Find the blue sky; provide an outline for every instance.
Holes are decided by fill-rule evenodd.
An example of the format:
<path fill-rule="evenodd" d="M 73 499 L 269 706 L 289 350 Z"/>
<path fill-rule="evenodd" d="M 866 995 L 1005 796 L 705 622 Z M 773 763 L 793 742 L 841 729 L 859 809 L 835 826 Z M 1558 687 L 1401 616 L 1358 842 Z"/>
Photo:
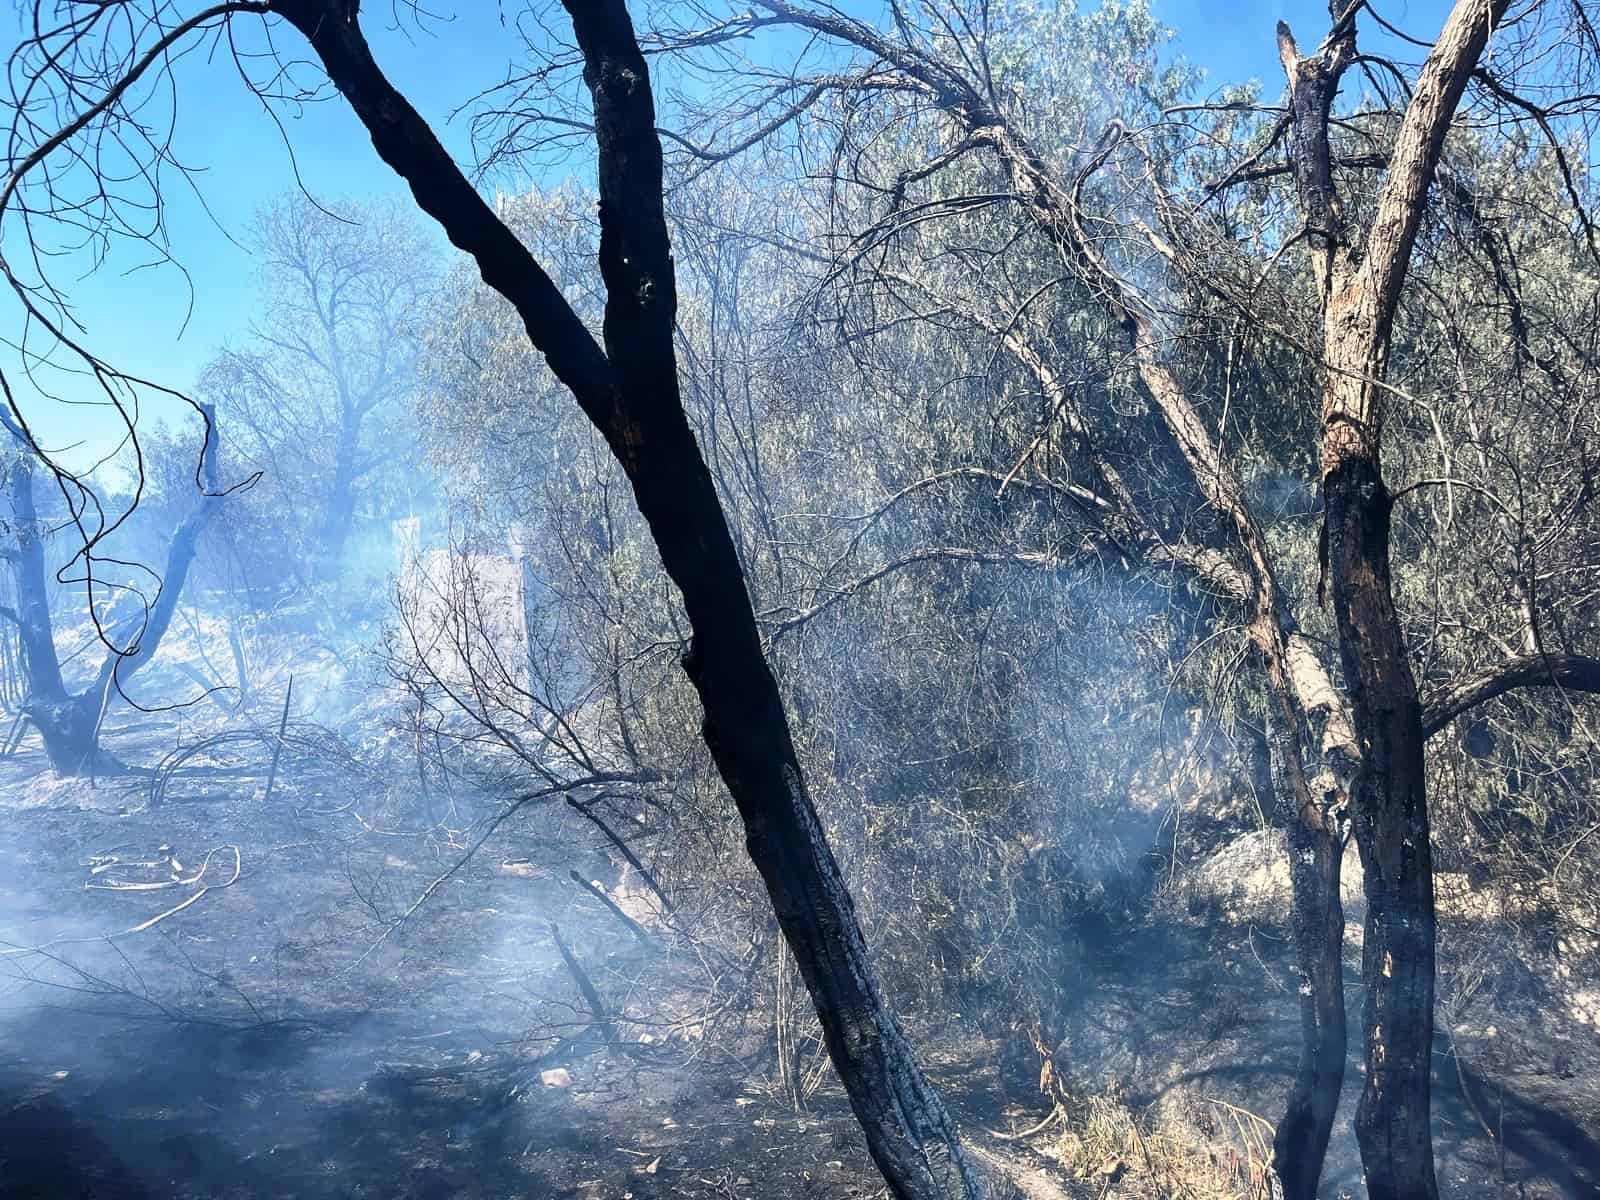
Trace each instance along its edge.
<path fill-rule="evenodd" d="M 181 158 L 202 171 L 198 181 L 206 206 L 182 190 L 169 196 L 172 251 L 189 276 L 169 268 L 128 273 L 149 258 L 136 246 L 119 247 L 104 269 L 72 286 L 76 310 L 97 353 L 124 369 L 182 389 L 192 383 L 200 366 L 222 345 L 248 337 L 255 294 L 250 255 L 238 244 L 258 204 L 294 185 L 295 171 L 314 197 L 403 195 L 403 188 L 377 158 L 356 120 L 341 103 L 327 102 L 279 114 L 294 155 L 225 55 L 213 62 L 193 54 L 176 67 L 180 104 L 176 143 Z M 393 27 L 387 4 L 369 3 L 366 25 L 378 60 L 463 162 L 470 162 L 466 117 L 448 117 L 502 72 L 521 47 L 501 21 L 500 4 L 483 0 L 431 6 L 451 19 Z M 1249 78 L 1262 79 L 1270 96 L 1281 87 L 1274 38 L 1275 20 L 1287 18 L 1305 44 L 1314 42 L 1327 28 L 1327 5 L 1306 2 L 1155 0 L 1157 15 L 1179 31 L 1178 52 L 1207 69 L 1208 88 Z M 104 408 L 62 405 L 35 397 L 24 402 L 42 438 L 55 447 L 82 441 L 84 451 L 105 452 L 120 428 Z M 1449 7 L 1443 0 L 1395 0 L 1379 6 L 1386 19 L 1419 36 L 1432 37 Z M 1380 36 L 1367 22 L 1363 44 L 1377 49 Z M 18 37 L 19 24 L 2 31 L 9 42 Z M 16 323 L 14 309 L 0 309 L 0 318 Z"/>

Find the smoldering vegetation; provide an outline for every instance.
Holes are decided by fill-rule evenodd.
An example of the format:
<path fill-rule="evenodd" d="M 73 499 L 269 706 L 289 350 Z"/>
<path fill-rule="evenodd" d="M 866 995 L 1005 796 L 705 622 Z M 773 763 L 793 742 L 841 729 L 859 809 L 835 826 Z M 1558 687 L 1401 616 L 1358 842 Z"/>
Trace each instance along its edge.
<path fill-rule="evenodd" d="M 685 661 L 697 633 L 618 455 L 529 339 L 529 321 L 402 203 L 285 192 L 250 222 L 255 325 L 182 386 L 196 404 L 89 472 L 8 415 L 0 551 L 0 1195 L 24 1197 L 862 1197 L 888 1194 L 827 1045 L 808 979 L 780 925 Z M 1275 1137 L 1301 1070 L 1308 982 L 1293 879 L 1310 793 L 1283 758 L 1286 737 L 1316 784 L 1353 704 L 1332 606 L 1319 459 L 1320 295 L 1288 166 L 1274 172 L 1284 112 L 1251 86 L 1209 92 L 1147 7 L 924 5 L 872 36 L 851 20 L 743 55 L 747 16 L 635 4 L 669 137 L 664 196 L 677 304 L 670 331 L 682 404 L 719 498 L 804 781 L 882 991 L 995 1197 L 1271 1196 Z M 1600 1195 L 1600 744 L 1587 675 L 1597 643 L 1593 248 L 1570 214 L 1591 188 L 1560 152 L 1584 127 L 1566 110 L 1550 144 L 1482 121 L 1452 131 L 1394 323 L 1384 463 L 1393 500 L 1392 586 L 1420 701 L 1438 938 L 1430 1127 L 1442 1195 L 1488 1199 Z M 607 313 L 581 65 L 529 22 L 525 89 L 479 121 L 485 157 L 509 180 L 493 210 L 595 332 Z M 1363 940 L 1377 932 L 1348 824 L 1337 833 L 1350 1046 L 1320 1196 L 1368 1194 L 1351 1121 L 1363 1086 Z M 1025 202 L 1018 164 L 917 71 L 965 79 L 979 61 L 1010 132 L 1070 194 L 1092 262 Z M 1380 89 L 1342 103 L 1335 155 L 1352 222 L 1370 219 L 1404 100 Z M 1188 440 L 1155 382 L 1171 377 L 1205 434 Z M 1158 351 L 1128 341 L 1129 312 L 1148 309 Z M 1287 736 L 1281 678 L 1307 677 Z"/>

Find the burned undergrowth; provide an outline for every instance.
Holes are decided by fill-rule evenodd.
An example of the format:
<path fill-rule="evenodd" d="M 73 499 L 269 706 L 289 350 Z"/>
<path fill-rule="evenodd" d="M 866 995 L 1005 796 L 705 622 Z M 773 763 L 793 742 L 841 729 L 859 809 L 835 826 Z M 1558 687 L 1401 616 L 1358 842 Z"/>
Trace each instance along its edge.
<path fill-rule="evenodd" d="M 271 756 L 173 770 L 159 806 L 150 804 L 150 776 L 54 783 L 36 747 L 0 759 L 5 797 L 2 1104 L 8 1129 L 3 1194 L 100 1197 L 397 1196 L 873 1196 L 872 1165 L 841 1092 L 816 1053 L 804 1014 L 787 1014 L 770 982 L 740 998 L 682 985 L 707 970 L 708 951 L 663 924 L 612 844 L 566 804 L 517 811 L 469 854 L 474 830 L 443 827 L 397 797 L 416 777 L 390 777 L 373 763 L 332 792 L 321 758 L 287 744 L 271 796 L 264 787 Z M 1082 901 L 1059 1043 L 1035 1046 L 1008 1085 L 1004 1025 L 991 1013 L 923 1015 L 914 1026 L 982 1164 L 1022 1196 L 1256 1196 L 1264 1185 L 1271 1112 L 1295 1061 L 1292 956 L 1274 911 L 1288 886 L 1282 852 L 1195 833 L 1202 851 L 1171 889 L 1145 876 L 1152 903 Z M 1501 1196 L 1502 1176 L 1531 1196 L 1579 1196 L 1594 1183 L 1594 1053 L 1579 1027 L 1531 1020 L 1554 1002 L 1498 965 L 1453 1021 L 1455 1044 L 1441 1044 L 1437 1146 L 1456 1195 Z M 1359 1181 L 1354 1145 L 1335 1141 L 1328 1182 L 1348 1191 Z M 167 730 L 114 729 L 120 747 L 160 749 Z M 237 848 L 238 878 L 215 865 L 199 870 L 216 846 Z M 217 728 L 189 728 L 195 747 L 216 746 Z M 598 897 L 627 904 L 645 938 Z M 148 890 L 93 886 L 104 882 L 173 884 Z M 707 1014 L 738 999 L 736 1020 Z M 1216 855 L 1251 858 L 1220 873 Z M 793 969 L 777 958 L 754 974 Z"/>
<path fill-rule="evenodd" d="M 1592 163 L 1600 41 L 1581 2 L 1458 0 L 1435 29 L 1370 3 L 1293 11 L 1261 35 L 1260 79 L 1213 87 L 1201 66 L 1233 28 L 1199 29 L 1185 59 L 1152 3 L 912 0 L 887 6 L 593 0 L 370 12 L 344 0 L 36 0 L 8 57 L 10 171 L 0 188 L 0 274 L 16 325 L 0 344 L 0 1054 L 0 1192 L 22 1196 L 498 1196 L 1107 1200 L 1552 1200 L 1596 1191 L 1600 1050 L 1600 486 L 1600 309 Z M 260 189 L 264 143 L 229 133 L 215 175 L 188 131 L 221 127 L 234 92 L 292 161 L 280 197 Z M 173 358 L 150 330 L 193 313 L 202 351 Z M 206 272 L 170 268 L 193 245 Z"/>

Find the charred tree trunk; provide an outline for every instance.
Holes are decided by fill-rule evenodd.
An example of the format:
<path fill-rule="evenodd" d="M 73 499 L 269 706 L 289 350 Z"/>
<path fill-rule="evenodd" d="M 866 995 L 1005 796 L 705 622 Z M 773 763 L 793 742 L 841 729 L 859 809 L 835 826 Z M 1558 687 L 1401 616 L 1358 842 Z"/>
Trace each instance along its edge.
<path fill-rule="evenodd" d="M 17 601 L 15 610 L 7 614 L 17 628 L 26 684 L 23 710 L 40 733 L 51 766 L 59 776 L 74 776 L 89 770 L 94 764 L 99 707 L 97 698 L 70 695 L 64 681 L 54 643 L 43 536 L 36 507 L 33 461 L 29 449 L 17 449 L 7 466 L 7 485 L 15 533 L 14 543 L 6 549 Z M 7 425 L 14 438 L 21 432 Z"/>
<path fill-rule="evenodd" d="M 32 699 L 25 707 L 25 711 L 40 733 L 48 759 L 55 774 L 65 778 L 120 769 L 121 764 L 100 750 L 98 739 L 101 711 L 100 696 L 90 692 L 50 700 Z"/>
<path fill-rule="evenodd" d="M 1338 626 L 1341 657 L 1361 754 L 1352 789 L 1353 822 L 1364 869 L 1367 906 L 1363 952 L 1365 1084 L 1355 1124 L 1371 1200 L 1433 1200 L 1437 1195 L 1430 1131 L 1435 932 L 1430 833 L 1425 786 L 1422 711 L 1393 594 L 1390 565 L 1391 502 L 1379 465 L 1390 335 L 1414 242 L 1447 130 L 1492 28 L 1504 15 L 1507 0 L 1458 0 L 1417 79 L 1390 157 L 1390 169 L 1363 245 L 1356 244 L 1334 186 L 1328 124 L 1340 77 L 1356 56 L 1356 6 L 1333 5 L 1336 25 L 1314 54 L 1301 57 L 1288 26 L 1278 24 L 1279 49 L 1290 91 L 1291 159 L 1314 268 L 1324 301 L 1324 355 L 1327 365 L 1321 405 L 1325 564 Z"/>
<path fill-rule="evenodd" d="M 1281 806 L 1295 809 L 1286 815 L 1292 896 L 1290 920 L 1300 973 L 1301 1049 L 1291 1092 L 1273 1141 L 1272 1169 L 1284 1200 L 1315 1200 L 1342 1088 L 1348 1045 L 1343 966 L 1344 918 L 1339 885 L 1344 842 L 1336 805 L 1314 803 L 1305 777 L 1300 748 L 1295 742 L 1298 723 L 1292 711 L 1267 723 L 1272 788 Z"/>
<path fill-rule="evenodd" d="M 3 553 L 10 563 L 17 596 L 16 612 L 5 614 L 18 626 L 28 687 L 24 710 L 40 732 L 51 766 L 59 776 L 74 776 L 124 768 L 98 746 L 100 725 L 107 699 L 151 659 L 170 625 L 202 533 L 222 495 L 218 488 L 215 423 L 210 407 L 200 406 L 207 425 L 200 466 L 207 485 L 194 510 L 173 532 L 158 595 L 130 628 L 106 636 L 106 656 L 90 687 L 73 695 L 66 685 L 54 644 L 44 550 L 33 489 L 33 449 L 24 432 L 7 418 L 3 425 L 21 447 L 8 467 L 8 490 L 16 528 L 16 542 Z"/>
<path fill-rule="evenodd" d="M 1372 1200 L 1437 1196 L 1430 1132 L 1434 989 L 1435 923 L 1430 832 L 1425 790 L 1421 709 L 1392 595 L 1389 559 L 1390 499 L 1374 464 L 1357 460 L 1344 463 L 1324 479 L 1330 570 L 1346 678 L 1367 756 L 1355 792 L 1355 826 L 1364 869 L 1367 906 L 1363 960 L 1366 1079 L 1355 1125 Z"/>
<path fill-rule="evenodd" d="M 680 403 L 674 347 L 675 282 L 663 211 L 661 154 L 647 67 L 622 0 L 567 3 L 586 65 L 585 78 L 593 95 L 600 178 L 601 270 L 607 288 L 603 352 L 543 270 L 463 176 L 413 107 L 393 88 L 372 58 L 352 5 L 339 0 L 280 0 L 271 7 L 304 34 L 333 82 L 365 125 L 380 156 L 408 183 L 418 203 L 477 264 L 484 280 L 516 306 L 530 338 L 603 436 L 627 474 L 668 572 L 680 589 L 694 637 L 683 663 L 703 702 L 703 735 L 742 817 L 748 846 L 816 1006 L 832 1059 L 863 1129 L 870 1151 L 894 1194 L 907 1200 L 975 1200 L 979 1191 L 951 1121 L 882 1000 L 852 901 L 803 782 L 777 685 L 767 665 L 742 571 L 712 479 Z"/>
<path fill-rule="evenodd" d="M 1272 1164 L 1286 1200 L 1315 1200 L 1342 1088 L 1348 1045 L 1347 1017 L 1343 993 L 1343 912 L 1340 897 L 1341 841 L 1298 820 L 1290 825 L 1292 905 L 1291 922 L 1301 968 L 1301 1048 L 1293 1087 L 1274 1136 Z"/>

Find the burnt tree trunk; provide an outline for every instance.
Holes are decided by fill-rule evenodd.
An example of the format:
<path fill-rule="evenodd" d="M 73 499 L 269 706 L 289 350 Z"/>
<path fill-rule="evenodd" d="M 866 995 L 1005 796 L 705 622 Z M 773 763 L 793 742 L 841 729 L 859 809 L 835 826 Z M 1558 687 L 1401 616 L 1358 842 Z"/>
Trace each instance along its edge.
<path fill-rule="evenodd" d="M 59 776 L 76 776 L 95 766 L 99 709 L 98 697 L 71 695 L 65 684 L 54 644 L 43 536 L 36 505 L 33 460 L 29 449 L 19 447 L 6 465 L 14 539 L 4 552 L 10 566 L 17 608 L 5 615 L 16 624 L 25 678 L 24 711 L 40 733 L 50 764 Z M 7 423 L 7 429 L 20 440 L 20 432 Z"/>
<path fill-rule="evenodd" d="M 1367 757 L 1355 788 L 1354 819 L 1364 872 L 1367 904 L 1362 969 L 1365 990 L 1366 1081 L 1355 1121 L 1370 1197 L 1380 1200 L 1437 1196 L 1430 1129 L 1434 991 L 1435 923 L 1430 831 L 1425 787 L 1421 709 L 1392 595 L 1389 559 L 1390 500 L 1375 464 L 1358 460 L 1335 467 L 1324 479 L 1330 575 L 1346 678 Z"/>
<path fill-rule="evenodd" d="M 742 816 L 749 850 L 814 1001 L 832 1059 L 880 1169 L 894 1194 L 907 1200 L 977 1200 L 979 1186 L 965 1160 L 954 1124 L 918 1066 L 906 1039 L 882 1000 L 852 901 L 803 782 L 780 695 L 764 656 L 743 573 L 713 482 L 680 403 L 674 346 L 675 282 L 663 210 L 662 161 L 647 67 L 622 0 L 567 3 L 586 65 L 585 78 L 593 95 L 600 178 L 601 268 L 607 291 L 603 352 L 546 274 L 463 176 L 419 115 L 382 75 L 359 28 L 356 6 L 337 0 L 278 0 L 271 7 L 304 34 L 332 81 L 366 127 L 379 154 L 409 185 L 417 202 L 476 263 L 485 281 L 515 305 L 529 336 L 605 438 L 630 481 L 668 572 L 680 590 L 694 636 L 683 664 L 703 701 L 703 736 Z"/>
<path fill-rule="evenodd" d="M 1417 79 L 1396 138 L 1386 180 L 1363 245 L 1357 243 L 1335 189 L 1328 126 L 1342 72 L 1356 59 L 1356 6 L 1332 5 L 1337 24 L 1314 53 L 1302 57 L 1286 24 L 1278 24 L 1279 49 L 1290 91 L 1291 161 L 1319 288 L 1323 297 L 1325 378 L 1321 400 L 1325 562 L 1338 627 L 1340 651 L 1361 757 L 1352 786 L 1352 816 L 1364 870 L 1367 907 L 1363 952 L 1365 1083 L 1355 1123 L 1371 1200 L 1433 1200 L 1437 1195 L 1430 1130 L 1435 928 L 1430 832 L 1425 788 L 1422 708 L 1394 601 L 1390 565 L 1391 502 L 1381 471 L 1382 426 L 1390 336 L 1414 241 L 1445 137 L 1470 74 L 1508 4 L 1503 0 L 1458 0 Z"/>
<path fill-rule="evenodd" d="M 1344 919 L 1340 890 L 1344 837 L 1334 806 L 1313 801 L 1297 743 L 1298 714 L 1289 710 L 1274 720 L 1269 705 L 1268 734 L 1271 786 L 1280 806 L 1294 808 L 1283 819 L 1288 835 L 1292 898 L 1290 922 L 1300 972 L 1301 1048 L 1293 1084 L 1273 1141 L 1272 1169 L 1284 1200 L 1315 1200 L 1342 1088 L 1348 1045 L 1343 963 Z"/>
<path fill-rule="evenodd" d="M 44 550 L 33 487 L 34 449 L 25 432 L 7 417 L 2 423 L 19 447 L 8 467 L 7 488 L 16 528 L 14 543 L 3 551 L 12 571 L 17 599 L 16 611 L 4 614 L 18 626 L 27 683 L 24 710 L 40 732 L 51 767 L 61 777 L 124 769 L 121 763 L 98 746 L 100 724 L 107 699 L 151 659 L 167 630 L 198 549 L 198 540 L 224 494 L 218 489 L 215 422 L 211 408 L 201 405 L 207 428 L 200 458 L 205 487 L 194 510 L 174 529 L 158 593 L 133 624 L 103 636 L 107 654 L 91 685 L 74 695 L 67 687 L 54 644 Z"/>
<path fill-rule="evenodd" d="M 122 765 L 100 749 L 98 736 L 101 711 L 100 697 L 90 691 L 53 699 L 32 699 L 25 706 L 25 711 L 40 733 L 50 765 L 56 775 L 64 778 L 120 770 Z"/>

